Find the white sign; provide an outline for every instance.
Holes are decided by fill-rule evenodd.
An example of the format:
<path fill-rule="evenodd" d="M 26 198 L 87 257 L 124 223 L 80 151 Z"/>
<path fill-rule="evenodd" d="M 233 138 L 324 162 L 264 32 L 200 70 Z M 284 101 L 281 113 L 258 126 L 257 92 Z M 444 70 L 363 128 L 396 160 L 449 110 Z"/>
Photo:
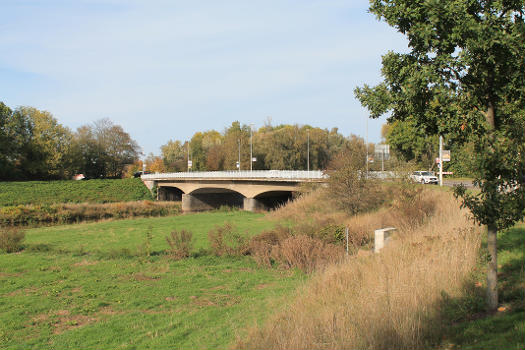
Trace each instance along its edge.
<path fill-rule="evenodd" d="M 190 159 L 188 162 L 188 167 L 192 168 L 190 167 L 192 167 L 192 162 Z"/>
<path fill-rule="evenodd" d="M 443 162 L 447 162 L 451 160 L 451 155 L 450 150 L 442 150 L 442 158 Z"/>
<path fill-rule="evenodd" d="M 253 157 L 252 160 L 252 162 L 256 162 L 257 161 L 256 157 Z"/>

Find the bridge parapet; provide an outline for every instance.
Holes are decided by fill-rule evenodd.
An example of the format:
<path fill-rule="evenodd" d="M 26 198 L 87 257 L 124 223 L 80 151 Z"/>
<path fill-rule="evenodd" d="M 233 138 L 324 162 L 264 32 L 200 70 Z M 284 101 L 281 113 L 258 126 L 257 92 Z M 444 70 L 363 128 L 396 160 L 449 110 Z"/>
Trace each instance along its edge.
<path fill-rule="evenodd" d="M 176 179 L 243 179 L 258 180 L 256 179 L 266 180 L 270 179 L 275 180 L 298 181 L 301 182 L 311 180 L 325 180 L 329 177 L 321 171 L 317 170 L 313 171 L 272 170 L 255 170 L 253 171 L 220 171 L 198 172 L 187 172 L 165 173 L 148 174 L 140 176 L 143 181 L 154 181 Z"/>

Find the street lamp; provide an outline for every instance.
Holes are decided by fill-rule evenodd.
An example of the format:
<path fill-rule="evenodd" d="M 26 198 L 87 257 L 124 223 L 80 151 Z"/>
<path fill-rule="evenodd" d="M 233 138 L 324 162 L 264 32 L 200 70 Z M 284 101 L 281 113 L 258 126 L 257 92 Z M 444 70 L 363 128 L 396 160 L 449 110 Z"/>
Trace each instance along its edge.
<path fill-rule="evenodd" d="M 253 127 L 252 129 L 253 124 L 250 124 L 250 171 L 254 170 L 253 169 Z"/>
<path fill-rule="evenodd" d="M 309 154 L 310 150 L 309 143 L 310 145 L 309 139 L 310 139 L 309 135 L 310 131 L 308 128 L 307 133 L 307 170 L 309 173 L 310 169 Z"/>
<path fill-rule="evenodd" d="M 238 165 L 237 163 L 239 171 L 240 172 L 241 170 L 241 142 L 239 138 L 238 140 Z"/>

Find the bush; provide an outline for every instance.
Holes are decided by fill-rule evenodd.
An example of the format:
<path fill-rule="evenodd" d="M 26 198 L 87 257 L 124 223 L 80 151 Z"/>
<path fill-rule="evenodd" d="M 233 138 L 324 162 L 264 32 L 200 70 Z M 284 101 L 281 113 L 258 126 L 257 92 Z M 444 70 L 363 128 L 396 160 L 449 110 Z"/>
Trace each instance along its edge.
<path fill-rule="evenodd" d="M 235 256 L 244 255 L 248 253 L 247 241 L 245 237 L 236 231 L 235 227 L 231 223 L 226 223 L 222 226 L 217 226 L 208 232 L 208 237 L 213 254 L 217 256 Z"/>
<path fill-rule="evenodd" d="M 331 171 L 329 182 L 329 191 L 335 199 L 337 197 L 337 206 L 342 210 L 351 215 L 375 209 L 381 206 L 386 200 L 379 181 L 369 178 L 367 174 L 364 149 L 359 142 L 355 141 L 355 150 L 346 150 L 340 153 L 330 164 Z"/>
<path fill-rule="evenodd" d="M 257 235 L 252 237 L 249 243 L 248 247 L 250 255 L 254 258 L 258 265 L 262 266 L 271 267 L 274 260 L 271 255 L 273 247 L 278 245 L 282 241 L 287 238 L 291 235 L 290 229 L 283 226 L 278 225 L 275 229 L 269 231 L 265 231 Z"/>
<path fill-rule="evenodd" d="M 272 247 L 271 257 L 280 263 L 280 266 L 284 268 L 298 268 L 305 272 L 309 272 L 332 263 L 340 262 L 344 256 L 344 250 L 341 246 L 337 246 L 333 244 L 328 244 L 320 240 L 303 235 L 298 236 L 292 236 L 285 239 L 279 244 Z"/>
<path fill-rule="evenodd" d="M 25 237 L 25 233 L 19 230 L 10 228 L 4 228 L 0 230 L 0 250 L 7 253 L 19 252 L 22 248 L 22 244 L 21 244 Z"/>
<path fill-rule="evenodd" d="M 115 219 L 137 217 L 163 216 L 177 214 L 181 212 L 180 203 L 174 202 L 162 202 L 141 201 L 137 202 L 108 203 L 102 204 L 90 203 L 76 204 L 60 204 L 22 205 L 7 207 L 0 207 L 0 226 L 16 226 L 46 224 L 59 224 L 115 218 Z"/>
<path fill-rule="evenodd" d="M 166 236 L 166 240 L 170 248 L 169 248 L 168 252 L 171 257 L 177 260 L 179 260 L 190 256 L 190 253 L 193 247 L 193 236 L 192 232 L 184 230 L 178 231 L 172 231 L 170 236 Z"/>
<path fill-rule="evenodd" d="M 434 213 L 436 206 L 436 199 L 434 195 L 425 190 L 420 186 L 409 183 L 400 183 L 394 187 L 394 197 L 389 214 L 392 222 L 395 222 L 398 228 L 413 228 L 424 223 L 424 221 Z"/>

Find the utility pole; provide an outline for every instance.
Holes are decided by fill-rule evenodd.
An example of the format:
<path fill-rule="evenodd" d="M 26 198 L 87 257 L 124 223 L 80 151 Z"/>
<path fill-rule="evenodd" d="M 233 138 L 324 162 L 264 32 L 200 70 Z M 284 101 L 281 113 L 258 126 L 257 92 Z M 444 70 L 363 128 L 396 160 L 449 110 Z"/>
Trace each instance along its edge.
<path fill-rule="evenodd" d="M 439 181 L 439 185 L 442 186 L 443 186 L 443 138 L 440 134 L 439 139 Z"/>
<path fill-rule="evenodd" d="M 368 117 L 366 117 L 366 132 L 365 136 L 366 140 L 365 143 L 366 141 L 366 178 L 368 178 L 369 167 L 368 162 L 369 164 L 368 144 Z"/>
<path fill-rule="evenodd" d="M 238 140 L 238 169 L 240 173 L 241 170 L 241 142 L 239 138 Z"/>
<path fill-rule="evenodd" d="M 187 172 L 191 171 L 190 170 L 190 144 L 188 140 L 187 145 Z"/>
<path fill-rule="evenodd" d="M 384 155 L 385 151 L 384 148 L 382 148 L 381 157 L 381 169 L 383 173 L 384 171 Z M 385 146 L 381 146 L 383 147 Z"/>
<path fill-rule="evenodd" d="M 310 164 L 309 159 L 310 147 L 309 148 L 310 141 L 309 143 L 310 138 L 309 135 L 310 131 L 308 128 L 307 133 L 307 170 L 309 174 L 310 168 Z"/>
<path fill-rule="evenodd" d="M 254 170 L 253 169 L 253 133 L 252 124 L 250 124 L 250 171 Z"/>

